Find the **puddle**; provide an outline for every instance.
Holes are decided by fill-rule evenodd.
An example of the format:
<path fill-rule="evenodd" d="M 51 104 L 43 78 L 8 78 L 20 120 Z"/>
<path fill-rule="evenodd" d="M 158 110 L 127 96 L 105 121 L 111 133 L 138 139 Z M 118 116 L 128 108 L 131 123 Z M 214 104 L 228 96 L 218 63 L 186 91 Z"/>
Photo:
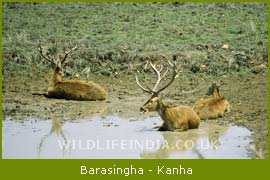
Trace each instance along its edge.
<path fill-rule="evenodd" d="M 202 122 L 199 129 L 195 129 L 184 132 L 159 132 L 154 127 L 162 123 L 159 117 L 151 117 L 139 120 L 135 119 L 122 119 L 117 116 L 106 116 L 102 117 L 96 117 L 91 119 L 71 121 L 63 121 L 58 118 L 52 118 L 52 120 L 43 120 L 29 119 L 22 121 L 17 121 L 10 119 L 2 120 L 2 131 L 3 135 L 2 148 L 2 158 L 6 159 L 51 158 L 49 159 L 62 158 L 81 158 L 85 159 L 102 158 L 131 158 L 138 159 L 142 158 L 167 159 L 167 158 L 178 159 L 217 158 L 215 159 L 228 158 L 238 158 L 236 159 L 250 158 L 249 148 L 251 141 L 251 137 L 252 132 L 245 128 L 234 126 L 222 126 L 207 122 Z"/>

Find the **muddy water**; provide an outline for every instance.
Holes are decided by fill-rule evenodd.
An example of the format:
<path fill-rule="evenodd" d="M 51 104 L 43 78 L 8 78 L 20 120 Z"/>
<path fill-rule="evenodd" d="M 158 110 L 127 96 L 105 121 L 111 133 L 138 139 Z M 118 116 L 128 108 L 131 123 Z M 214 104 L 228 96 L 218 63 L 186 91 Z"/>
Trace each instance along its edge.
<path fill-rule="evenodd" d="M 208 122 L 202 122 L 199 129 L 190 130 L 185 132 L 160 132 L 154 127 L 163 123 L 158 116 L 143 118 L 123 118 L 117 115 L 111 116 L 97 116 L 92 118 L 66 121 L 58 117 L 53 117 L 49 120 L 36 119 L 30 118 L 18 121 L 11 118 L 6 118 L 3 122 L 2 126 L 3 138 L 2 155 L 4 159 L 15 158 L 106 158 L 189 158 L 193 159 L 200 158 L 250 158 L 249 146 L 252 141 L 250 137 L 252 132 L 244 128 L 233 126 L 223 126 Z"/>

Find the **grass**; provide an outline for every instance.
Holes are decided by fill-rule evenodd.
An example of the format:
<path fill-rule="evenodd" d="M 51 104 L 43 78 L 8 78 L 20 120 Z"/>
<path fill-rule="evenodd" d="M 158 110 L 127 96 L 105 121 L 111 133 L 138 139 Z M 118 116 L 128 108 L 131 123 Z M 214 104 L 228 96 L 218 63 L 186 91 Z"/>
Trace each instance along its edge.
<path fill-rule="evenodd" d="M 267 43 L 268 39 L 267 22 L 267 3 L 3 3 L 3 32 L 2 36 L 3 48 L 3 75 L 7 75 L 12 71 L 28 70 L 37 69 L 31 72 L 46 71 L 48 64 L 42 60 L 37 51 L 37 45 L 39 41 L 46 47 L 52 47 L 56 43 L 59 48 L 70 42 L 78 44 L 79 49 L 72 54 L 67 70 L 69 74 L 80 73 L 88 68 L 92 74 L 114 76 L 128 73 L 132 74 L 141 63 L 147 60 L 154 61 L 175 60 L 190 73 L 202 73 L 212 76 L 219 76 L 230 73 L 243 73 L 253 66 L 261 64 L 267 64 Z M 225 44 L 229 44 L 230 49 L 220 49 Z M 206 65 L 206 70 L 202 71 L 199 66 Z"/>

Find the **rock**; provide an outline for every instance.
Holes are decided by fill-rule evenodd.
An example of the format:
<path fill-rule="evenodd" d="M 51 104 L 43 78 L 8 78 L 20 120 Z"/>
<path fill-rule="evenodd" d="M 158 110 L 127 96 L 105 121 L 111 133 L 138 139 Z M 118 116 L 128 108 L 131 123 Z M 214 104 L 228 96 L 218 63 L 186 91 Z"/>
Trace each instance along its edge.
<path fill-rule="evenodd" d="M 205 72 L 207 70 L 207 66 L 203 64 L 200 65 L 200 70 L 201 72 Z"/>
<path fill-rule="evenodd" d="M 225 44 L 220 48 L 225 49 L 229 49 L 229 45 L 227 44 Z"/>

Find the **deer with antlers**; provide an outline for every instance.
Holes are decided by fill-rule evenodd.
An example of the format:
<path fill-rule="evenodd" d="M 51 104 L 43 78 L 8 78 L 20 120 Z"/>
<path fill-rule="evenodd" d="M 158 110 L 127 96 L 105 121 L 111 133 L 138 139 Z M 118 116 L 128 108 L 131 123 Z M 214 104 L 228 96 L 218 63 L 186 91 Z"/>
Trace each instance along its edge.
<path fill-rule="evenodd" d="M 225 112 L 229 112 L 230 110 L 230 105 L 226 98 L 220 95 L 219 90 L 220 84 L 216 83 L 218 82 L 213 82 L 209 88 L 207 93 L 205 94 L 208 95 L 212 95 L 212 97 L 198 100 L 193 107 L 194 111 L 198 114 L 201 119 L 215 119 L 223 116 Z"/>
<path fill-rule="evenodd" d="M 53 70 L 53 74 L 48 86 L 47 94 L 44 96 L 51 98 L 63 99 L 72 100 L 87 101 L 104 100 L 107 98 L 108 94 L 107 92 L 102 86 L 91 81 L 75 80 L 64 80 L 62 74 L 62 70 L 66 62 L 66 60 L 69 54 L 73 51 L 77 49 L 77 44 L 75 47 L 71 48 L 63 53 L 64 55 L 65 56 L 61 57 L 60 53 L 52 54 L 53 53 L 48 53 L 44 54 L 41 45 L 39 45 L 38 49 L 42 58 L 51 63 Z"/>
<path fill-rule="evenodd" d="M 145 92 L 151 94 L 150 98 L 140 109 L 140 111 L 145 112 L 157 111 L 163 121 L 162 126 L 158 129 L 161 131 L 176 131 L 181 132 L 190 129 L 198 128 L 200 122 L 200 118 L 192 108 L 187 106 L 181 105 L 170 105 L 163 99 L 159 97 L 160 92 L 161 92 L 170 86 L 173 82 L 180 72 L 177 68 L 176 65 L 169 62 L 169 68 L 167 65 L 167 70 L 162 74 L 164 66 L 161 66 L 159 70 L 154 64 L 150 63 L 151 67 L 157 76 L 157 80 L 153 89 L 150 89 L 146 82 L 146 88 L 142 86 L 138 79 L 136 74 L 136 82 L 139 87 Z M 170 70 L 172 70 L 172 76 L 170 81 L 166 85 L 162 87 L 157 90 L 158 87 L 161 81 L 163 80 Z"/>

